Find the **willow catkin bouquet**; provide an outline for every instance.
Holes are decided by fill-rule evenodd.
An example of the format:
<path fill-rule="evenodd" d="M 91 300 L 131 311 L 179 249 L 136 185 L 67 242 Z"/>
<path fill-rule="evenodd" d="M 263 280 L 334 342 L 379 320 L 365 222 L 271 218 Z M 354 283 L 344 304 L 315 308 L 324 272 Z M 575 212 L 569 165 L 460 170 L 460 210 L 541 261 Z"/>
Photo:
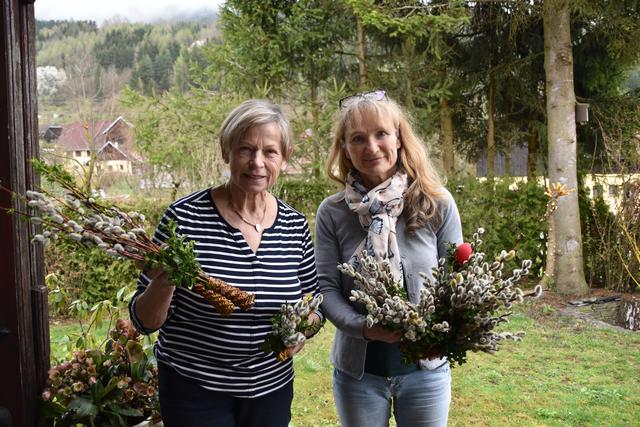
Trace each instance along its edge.
<path fill-rule="evenodd" d="M 309 324 L 308 319 L 312 313 L 316 313 L 323 299 L 322 294 L 313 295 L 309 293 L 292 305 L 287 303 L 281 305 L 279 312 L 271 319 L 273 327 L 273 331 L 267 338 L 263 344 L 262 349 L 267 353 L 272 352 L 276 353 L 277 359 L 282 362 L 288 358 L 287 349 L 296 345 L 306 340 L 307 334 L 314 334 L 320 330 L 323 323 Z"/>
<path fill-rule="evenodd" d="M 145 216 L 137 212 L 125 212 L 114 206 L 105 205 L 77 187 L 74 178 L 59 165 L 50 166 L 40 161 L 34 160 L 33 165 L 47 180 L 62 188 L 60 196 L 52 191 L 27 191 L 23 197 L 4 187 L 2 189 L 24 199 L 32 210 L 30 213 L 10 211 L 28 219 L 32 224 L 41 224 L 43 231 L 33 237 L 33 241 L 46 245 L 52 240 L 65 239 L 84 246 L 100 248 L 109 255 L 121 259 L 130 259 L 146 270 L 162 267 L 169 275 L 170 281 L 178 286 L 184 286 L 193 290 L 209 301 L 220 314 L 226 316 L 232 314 L 235 305 L 246 311 L 253 305 L 255 296 L 229 285 L 223 281 L 209 276 L 201 269 L 194 252 L 194 242 L 188 241 L 177 233 L 177 223 L 169 221 L 164 231 L 168 238 L 163 244 L 156 243 L 149 237 L 144 228 Z"/>
<path fill-rule="evenodd" d="M 438 355 L 447 357 L 452 363 L 464 364 L 468 350 L 495 353 L 499 347 L 499 342 L 505 339 L 520 340 L 524 333 L 494 332 L 495 326 L 508 321 L 513 303 L 522 302 L 525 296 L 539 296 L 541 288 L 537 287 L 534 291 L 527 294 L 514 285 L 527 274 L 531 264 L 530 260 L 523 261 L 521 267 L 515 270 L 507 277 L 503 277 L 504 264 L 515 257 L 515 251 L 503 251 L 493 260 L 487 260 L 485 254 L 475 251 L 482 243 L 480 237 L 485 230 L 479 229 L 474 235 L 474 242 L 452 247 L 449 257 L 440 259 L 438 267 L 433 269 L 432 276 L 422 273 L 424 284 L 417 303 L 409 301 L 406 291 L 400 282 L 394 280 L 387 260 L 379 262 L 365 252 L 360 254 L 356 267 L 347 263 L 337 266 L 340 271 L 354 278 L 360 289 L 352 291 L 351 301 L 361 303 L 366 311 L 366 322 L 369 327 L 378 324 L 392 330 L 402 331 L 400 347 L 406 361 L 416 362 L 421 359 Z"/>

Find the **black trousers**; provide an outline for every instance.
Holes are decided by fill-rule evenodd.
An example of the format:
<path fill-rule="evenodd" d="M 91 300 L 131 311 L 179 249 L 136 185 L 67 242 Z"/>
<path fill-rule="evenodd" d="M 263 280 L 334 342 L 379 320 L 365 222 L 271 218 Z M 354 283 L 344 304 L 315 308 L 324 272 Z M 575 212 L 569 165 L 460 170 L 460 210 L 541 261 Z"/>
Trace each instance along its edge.
<path fill-rule="evenodd" d="M 159 395 L 162 418 L 165 427 L 204 427 L 208 426 L 223 427 L 287 427 L 291 418 L 291 405 L 293 398 L 293 381 L 273 392 L 257 398 L 237 398 L 222 392 L 214 392 L 203 388 L 193 381 L 180 375 L 172 368 L 159 361 L 158 365 L 159 385 Z"/>

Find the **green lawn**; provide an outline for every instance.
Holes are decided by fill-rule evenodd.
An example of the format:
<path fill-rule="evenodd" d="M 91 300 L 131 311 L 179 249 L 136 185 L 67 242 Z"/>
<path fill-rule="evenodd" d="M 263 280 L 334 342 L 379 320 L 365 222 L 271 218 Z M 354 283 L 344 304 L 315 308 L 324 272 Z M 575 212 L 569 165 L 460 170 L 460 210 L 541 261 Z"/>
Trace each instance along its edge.
<path fill-rule="evenodd" d="M 465 366 L 453 368 L 453 397 L 449 426 L 640 426 L 640 332 L 617 331 L 596 328 L 580 320 L 558 316 L 543 309 L 543 302 L 521 309 L 514 315 L 507 330 L 527 332 L 521 343 L 507 342 L 496 355 L 471 353 Z M 295 361 L 296 373 L 293 425 L 297 427 L 306 426 L 339 426 L 338 419 L 332 403 L 331 380 L 331 368 L 328 357 L 334 328 L 326 327 L 318 337 L 308 343 L 302 353 Z"/>
<path fill-rule="evenodd" d="M 543 301 L 517 310 L 507 330 L 527 332 L 524 341 L 519 343 L 507 342 L 495 356 L 484 354 L 470 354 L 467 364 L 453 369 L 453 397 L 449 426 L 640 426 L 640 333 L 596 328 L 581 320 L 559 316 L 552 310 L 545 309 Z M 292 426 L 339 426 L 331 391 L 331 368 L 329 354 L 334 328 L 329 324 L 309 343 L 295 360 L 296 376 Z M 52 354 L 56 354 L 56 340 L 69 333 L 71 326 L 52 326 Z"/>

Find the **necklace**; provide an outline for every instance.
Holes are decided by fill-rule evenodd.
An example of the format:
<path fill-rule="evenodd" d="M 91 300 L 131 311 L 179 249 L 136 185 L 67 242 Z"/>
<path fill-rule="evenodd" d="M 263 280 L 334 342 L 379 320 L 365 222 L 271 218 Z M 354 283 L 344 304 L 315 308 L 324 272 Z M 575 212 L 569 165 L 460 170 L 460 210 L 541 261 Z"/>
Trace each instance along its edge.
<path fill-rule="evenodd" d="M 225 187 L 229 201 L 230 206 L 234 213 L 245 223 L 254 227 L 257 232 L 261 234 L 264 229 L 261 224 L 264 220 L 266 215 L 266 211 L 267 205 L 266 198 L 264 201 L 264 206 L 261 218 L 259 222 L 254 223 L 246 219 L 235 207 L 232 200 L 229 190 L 227 186 Z"/>

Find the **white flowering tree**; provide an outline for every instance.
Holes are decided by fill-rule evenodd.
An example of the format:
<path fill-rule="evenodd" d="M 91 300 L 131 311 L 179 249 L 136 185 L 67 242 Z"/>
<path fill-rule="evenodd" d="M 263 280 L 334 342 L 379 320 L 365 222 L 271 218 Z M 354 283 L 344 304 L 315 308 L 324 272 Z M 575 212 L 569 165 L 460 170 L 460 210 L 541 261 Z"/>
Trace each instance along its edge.
<path fill-rule="evenodd" d="M 45 97 L 51 96 L 57 93 L 64 83 L 66 82 L 67 78 L 65 71 L 54 66 L 42 66 L 36 68 L 37 80 L 37 90 L 38 96 Z"/>

